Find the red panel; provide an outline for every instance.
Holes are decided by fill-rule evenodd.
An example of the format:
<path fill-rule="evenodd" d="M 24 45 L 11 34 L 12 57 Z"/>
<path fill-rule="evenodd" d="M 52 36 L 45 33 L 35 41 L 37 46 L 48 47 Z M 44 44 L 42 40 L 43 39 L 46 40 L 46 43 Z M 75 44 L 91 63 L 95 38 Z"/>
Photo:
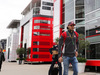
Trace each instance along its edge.
<path fill-rule="evenodd" d="M 50 61 L 48 62 L 52 61 L 52 56 L 49 51 L 49 48 L 51 48 L 53 44 L 53 29 L 52 31 L 53 24 L 52 23 L 53 19 L 52 18 L 42 17 L 33 17 L 32 30 L 32 34 L 31 49 L 31 57 L 30 61 L 35 61 L 39 62 L 40 61 L 44 62 L 45 61 Z M 38 23 L 34 23 L 34 20 L 49 20 L 50 22 L 50 24 Z M 40 50 L 37 52 L 33 52 L 33 48 L 36 48 Z M 40 29 L 34 29 L 34 26 L 40 26 Z M 34 35 L 34 32 L 39 32 L 40 35 Z M 39 42 L 39 44 L 35 45 L 33 45 L 33 42 Z M 50 36 L 45 36 L 45 34 L 50 34 Z M 49 30 L 45 30 L 45 28 L 49 28 Z M 33 56 L 34 55 L 36 56 Z"/>
<path fill-rule="evenodd" d="M 34 20 L 48 20 L 53 21 L 53 18 L 41 17 L 33 17 Z M 43 24 L 44 24 L 44 23 L 43 22 Z"/>
<path fill-rule="evenodd" d="M 48 62 L 52 61 L 52 57 L 51 59 L 44 58 L 34 59 L 36 58 L 32 59 L 31 58 L 31 62 Z"/>
<path fill-rule="evenodd" d="M 87 66 L 100 66 L 100 60 L 87 60 L 86 65 Z"/>
<path fill-rule="evenodd" d="M 24 29 L 22 25 L 21 30 L 21 37 L 20 44 L 20 48 L 22 48 L 23 40 L 23 31 Z"/>
<path fill-rule="evenodd" d="M 63 0 L 60 0 L 60 25 L 62 25 L 62 19 L 63 7 Z M 62 28 L 60 28 L 60 37 L 62 33 Z"/>
<path fill-rule="evenodd" d="M 33 40 L 37 40 L 36 39 L 40 41 L 45 40 L 49 40 L 53 39 L 49 37 L 52 35 L 48 36 L 33 36 Z"/>
<path fill-rule="evenodd" d="M 52 57 L 49 52 L 35 52 L 31 54 L 34 55 L 38 55 L 38 58 L 33 58 L 30 60 L 35 61 L 40 61 L 44 62 L 47 61 L 45 62 L 50 61 L 48 62 L 52 61 Z M 45 57 L 46 56 L 48 57 Z"/>
<path fill-rule="evenodd" d="M 52 48 L 50 46 L 46 46 L 45 44 L 45 46 L 41 45 L 35 45 L 31 48 Z"/>
<path fill-rule="evenodd" d="M 50 30 L 50 26 L 40 26 L 40 29 L 44 30 L 42 29 L 46 30 Z"/>
<path fill-rule="evenodd" d="M 49 58 L 49 55 L 39 55 L 39 58 Z"/>
<path fill-rule="evenodd" d="M 49 52 L 49 48 L 39 48 L 39 52 Z"/>
<path fill-rule="evenodd" d="M 39 42 L 39 45 L 50 45 L 50 42 Z"/>

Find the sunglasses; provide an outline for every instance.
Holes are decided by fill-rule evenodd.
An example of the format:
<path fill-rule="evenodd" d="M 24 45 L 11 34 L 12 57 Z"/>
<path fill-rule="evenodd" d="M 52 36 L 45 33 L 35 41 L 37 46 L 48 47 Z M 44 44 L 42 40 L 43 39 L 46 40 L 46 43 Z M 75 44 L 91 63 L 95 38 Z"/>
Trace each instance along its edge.
<path fill-rule="evenodd" d="M 74 25 L 69 25 L 72 26 L 76 26 Z"/>

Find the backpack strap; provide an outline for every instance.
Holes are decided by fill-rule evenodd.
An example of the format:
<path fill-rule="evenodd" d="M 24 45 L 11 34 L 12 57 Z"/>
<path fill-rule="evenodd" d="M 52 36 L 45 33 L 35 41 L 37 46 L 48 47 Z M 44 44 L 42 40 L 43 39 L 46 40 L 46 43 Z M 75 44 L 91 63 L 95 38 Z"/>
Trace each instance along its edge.
<path fill-rule="evenodd" d="M 64 39 L 63 42 L 65 42 L 67 35 L 67 34 L 68 33 L 64 32 L 60 35 L 62 35 Z"/>
<path fill-rule="evenodd" d="M 76 36 L 76 43 L 78 40 L 79 35 L 78 34 L 75 30 L 74 32 Z"/>
<path fill-rule="evenodd" d="M 60 35 L 62 35 L 64 39 L 63 42 L 65 42 L 67 36 L 67 32 L 64 32 Z M 74 32 L 76 36 L 76 43 L 78 40 L 79 35 L 78 34 L 75 30 Z"/>

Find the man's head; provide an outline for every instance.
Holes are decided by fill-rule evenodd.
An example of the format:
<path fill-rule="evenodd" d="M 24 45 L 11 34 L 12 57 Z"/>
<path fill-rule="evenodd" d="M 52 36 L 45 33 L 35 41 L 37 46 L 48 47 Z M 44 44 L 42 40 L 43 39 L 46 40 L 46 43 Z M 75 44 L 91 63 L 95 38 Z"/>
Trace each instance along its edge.
<path fill-rule="evenodd" d="M 0 52 L 2 52 L 2 48 L 0 48 Z"/>
<path fill-rule="evenodd" d="M 74 30 L 74 27 L 75 25 L 73 21 L 72 21 L 68 23 L 67 29 L 72 30 Z"/>

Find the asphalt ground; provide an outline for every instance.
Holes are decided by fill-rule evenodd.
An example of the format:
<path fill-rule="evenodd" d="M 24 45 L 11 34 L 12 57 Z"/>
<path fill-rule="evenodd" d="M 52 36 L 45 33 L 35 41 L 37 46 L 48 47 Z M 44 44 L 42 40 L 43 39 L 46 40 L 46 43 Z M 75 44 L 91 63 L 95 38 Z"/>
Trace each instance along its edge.
<path fill-rule="evenodd" d="M 27 64 L 19 65 L 15 62 L 4 62 L 2 66 L 2 71 L 1 69 L 0 75 L 48 75 L 48 71 L 50 66 L 50 64 L 39 64 L 41 63 L 37 64 Z M 100 73 L 90 72 L 86 72 L 78 74 L 79 75 L 100 75 Z M 73 75 L 73 72 L 70 68 L 69 71 L 69 75 Z"/>

